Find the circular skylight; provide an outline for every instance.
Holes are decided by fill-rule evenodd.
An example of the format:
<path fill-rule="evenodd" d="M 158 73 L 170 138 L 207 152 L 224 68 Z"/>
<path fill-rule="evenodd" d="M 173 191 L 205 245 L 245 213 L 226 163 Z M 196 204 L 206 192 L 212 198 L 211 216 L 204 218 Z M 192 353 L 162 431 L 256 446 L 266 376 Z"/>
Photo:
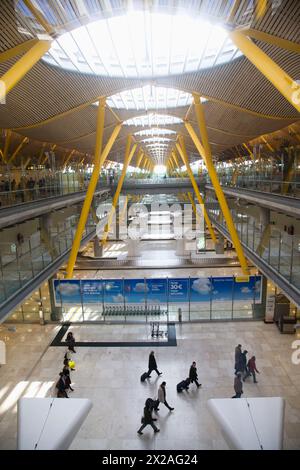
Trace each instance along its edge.
<path fill-rule="evenodd" d="M 161 114 L 152 113 L 150 114 L 144 115 L 136 117 L 129 119 L 124 122 L 124 125 L 131 125 L 135 126 L 144 127 L 161 126 L 177 124 L 182 123 L 182 119 L 179 118 L 174 116 L 167 115 Z"/>
<path fill-rule="evenodd" d="M 163 87 L 159 87 L 151 85 L 145 85 L 145 87 L 128 90 L 112 96 L 107 99 L 107 104 L 112 108 L 133 110 L 142 110 L 140 109 L 149 110 L 173 108 L 190 105 L 193 99 L 191 94 L 176 89 Z"/>
<path fill-rule="evenodd" d="M 149 78 L 195 71 L 221 64 L 232 60 L 242 54 L 234 45 L 228 36 L 226 30 L 200 18 L 180 14 L 175 15 L 137 11 L 131 11 L 126 14 L 98 20 L 63 34 L 54 41 L 50 50 L 45 54 L 44 59 L 50 64 L 69 70 L 84 73 L 113 77 L 128 77 Z"/>

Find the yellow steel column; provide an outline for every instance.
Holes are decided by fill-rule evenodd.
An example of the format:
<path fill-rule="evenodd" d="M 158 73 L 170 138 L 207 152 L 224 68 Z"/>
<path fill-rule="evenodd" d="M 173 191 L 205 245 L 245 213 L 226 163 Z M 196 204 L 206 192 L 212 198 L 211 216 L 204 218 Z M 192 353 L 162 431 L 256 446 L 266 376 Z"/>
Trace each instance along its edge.
<path fill-rule="evenodd" d="M 63 164 L 63 165 L 64 170 L 67 166 L 67 165 L 75 152 L 75 149 L 73 149 L 66 158 Z"/>
<path fill-rule="evenodd" d="M 8 152 L 10 144 L 12 133 L 10 129 L 9 128 L 6 132 L 5 144 L 3 152 L 3 159 L 6 164 L 7 162 L 7 160 Z"/>
<path fill-rule="evenodd" d="M 13 161 L 20 151 L 25 144 L 28 143 L 29 139 L 26 137 L 24 137 L 19 145 L 14 152 L 11 157 L 8 161 L 7 163 L 9 164 L 13 162 Z"/>
<path fill-rule="evenodd" d="M 179 136 L 179 142 L 180 143 L 176 142 L 176 147 L 180 156 L 181 156 L 183 162 L 186 167 L 187 171 L 193 187 L 195 193 L 202 210 L 205 221 L 212 239 L 215 244 L 217 239 L 213 228 L 207 212 L 204 205 L 204 202 L 201 195 L 196 181 L 192 171 L 188 160 L 188 156 L 186 150 L 183 137 Z"/>
<path fill-rule="evenodd" d="M 249 270 L 237 232 L 224 194 L 217 175 L 213 162 L 206 126 L 204 112 L 199 95 L 194 95 L 194 102 L 196 115 L 203 146 L 201 144 L 198 137 L 195 132 L 190 123 L 184 123 L 196 147 L 204 160 L 213 186 L 228 228 L 231 238 L 236 250 L 242 269 L 245 274 L 249 274 Z"/>
<path fill-rule="evenodd" d="M 74 238 L 71 251 L 68 262 L 66 274 L 66 278 L 72 278 L 74 267 L 81 242 L 83 232 L 85 227 L 92 201 L 99 177 L 101 166 L 101 155 L 103 135 L 105 114 L 105 98 L 99 99 L 97 117 L 95 150 L 94 157 L 94 166 L 93 170 L 81 212 L 78 224 Z"/>
<path fill-rule="evenodd" d="M 43 155 L 46 145 L 46 143 L 43 143 L 42 145 L 38 159 L 38 165 L 40 165 L 42 161 Z"/>
<path fill-rule="evenodd" d="M 132 138 L 130 134 L 127 139 L 123 166 L 120 178 L 119 179 L 115 194 L 114 195 L 112 203 L 112 208 L 110 212 L 101 243 L 103 245 L 106 243 L 108 235 L 113 218 L 115 212 L 119 197 L 123 184 L 128 166 L 130 163 L 137 147 L 137 143 L 134 144 L 131 150 L 130 150 Z"/>
<path fill-rule="evenodd" d="M 253 43 L 251 39 L 238 31 L 231 31 L 229 36 L 233 42 L 253 64 L 295 108 L 300 113 L 300 85 L 295 81 L 263 51 Z"/>
<path fill-rule="evenodd" d="M 51 47 L 51 41 L 46 40 L 41 40 L 32 46 L 30 50 L 23 55 L 0 79 L 3 85 L 0 88 L 0 102 L 3 102 L 9 92 L 26 74 L 40 59 Z"/>
<path fill-rule="evenodd" d="M 143 158 L 143 151 L 144 150 L 140 149 L 137 159 L 137 161 L 136 168 L 139 169 Z"/>
<path fill-rule="evenodd" d="M 254 160 L 254 156 L 253 153 L 247 145 L 246 143 L 243 143 L 244 148 L 247 150 L 252 160 Z"/>

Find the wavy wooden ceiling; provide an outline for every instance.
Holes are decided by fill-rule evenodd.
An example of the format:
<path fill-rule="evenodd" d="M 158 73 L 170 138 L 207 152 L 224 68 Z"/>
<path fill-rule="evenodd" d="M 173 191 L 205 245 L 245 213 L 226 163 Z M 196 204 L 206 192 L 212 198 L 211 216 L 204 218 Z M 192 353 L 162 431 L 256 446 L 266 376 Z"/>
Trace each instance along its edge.
<path fill-rule="evenodd" d="M 80 74 L 52 67 L 40 60 L 8 95 L 6 104 L 0 106 L 0 129 L 13 128 L 17 133 L 42 142 L 57 143 L 61 149 L 75 149 L 84 153 L 93 154 L 95 135 L 96 108 L 92 104 L 61 117 L 59 115 L 87 102 L 91 102 L 101 96 L 109 96 L 124 90 L 143 86 L 147 80 L 140 79 L 112 78 Z M 157 78 L 154 85 L 176 88 L 189 92 L 196 92 L 208 98 L 204 105 L 209 137 L 214 155 L 221 155 L 222 151 L 242 143 L 285 127 L 299 119 L 300 115 L 275 88 L 246 58 L 242 57 L 230 63 L 193 73 Z M 260 19 L 255 19 L 252 9 L 252 0 L 242 0 L 233 20 L 236 26 L 251 24 L 252 28 L 300 43 L 300 0 L 287 0 L 270 2 L 266 14 Z M 69 30 L 93 19 L 115 14 L 113 1 L 68 0 L 64 2 L 46 1 L 56 34 Z M 0 20 L 0 51 L 5 51 L 42 31 L 41 27 L 32 20 L 15 12 L 15 2 L 11 0 L 2 0 Z M 179 9 L 203 14 L 226 22 L 232 2 L 223 0 L 189 1 L 169 1 L 151 1 L 152 7 L 161 11 Z M 258 42 L 259 46 L 294 79 L 300 78 L 300 62 L 297 54 Z M 109 157 L 118 161 L 122 160 L 125 138 L 128 131 L 139 131 L 138 127 L 123 127 Z M 115 116 L 107 109 L 105 121 L 105 142 L 117 121 Z M 122 121 L 146 113 L 128 110 L 116 111 Z M 173 115 L 184 118 L 188 108 L 159 110 L 160 113 Z M 16 58 L 0 64 L 0 76 L 16 62 Z M 149 7 L 149 2 L 133 1 L 135 8 Z M 186 135 L 184 125 L 167 126 Z M 119 0 L 118 12 L 126 9 L 127 1 Z M 196 151 L 187 135 L 187 145 L 190 152 Z M 83 15 L 79 4 L 84 5 L 89 17 Z M 230 104 L 247 109 L 248 113 L 229 106 Z M 189 115 L 190 121 L 196 121 L 193 111 Z M 51 122 L 42 122 L 56 116 Z"/>

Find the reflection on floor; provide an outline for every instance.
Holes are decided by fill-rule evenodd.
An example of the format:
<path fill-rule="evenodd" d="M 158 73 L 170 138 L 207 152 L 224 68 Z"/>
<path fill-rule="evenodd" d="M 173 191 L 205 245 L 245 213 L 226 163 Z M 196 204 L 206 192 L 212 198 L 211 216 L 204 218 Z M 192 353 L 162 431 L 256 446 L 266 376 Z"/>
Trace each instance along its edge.
<path fill-rule="evenodd" d="M 148 450 L 171 449 L 228 449 L 226 444 L 207 408 L 207 400 L 211 398 L 228 397 L 233 396 L 233 369 L 234 347 L 239 343 L 257 358 L 257 367 L 260 372 L 257 385 L 249 379 L 244 386 L 244 397 L 267 396 L 283 396 L 286 401 L 284 449 L 300 449 L 300 367 L 291 363 L 291 346 L 294 336 L 280 334 L 275 325 L 267 325 L 261 322 L 242 323 L 238 322 L 217 324 L 186 324 L 176 327 L 177 347 L 165 347 L 155 348 L 158 365 L 167 384 L 167 400 L 176 409 L 171 413 L 162 405 L 157 415 L 160 432 L 157 436 L 149 427 L 144 430 L 143 436 L 138 436 L 136 431 L 140 425 L 140 418 L 146 398 L 155 396 L 157 388 L 161 381 L 154 372 L 149 382 L 141 383 L 140 376 L 147 368 L 149 351 L 145 348 L 78 348 L 75 356 L 76 370 L 72 375 L 75 391 L 71 396 L 91 398 L 94 406 L 72 445 L 72 449 L 144 449 Z M 17 325 L 16 332 L 8 331 L 8 325 L 1 325 L 0 339 L 5 339 L 7 346 L 7 365 L 1 367 L 0 386 L 0 449 L 16 449 L 17 418 L 16 405 L 19 396 L 50 396 L 62 363 L 64 349 L 60 347 L 47 347 L 59 329 L 55 326 Z M 137 339 L 148 334 L 148 326 L 123 325 L 118 327 L 112 325 L 72 326 L 77 339 Z M 176 394 L 176 384 L 186 377 L 192 360 L 197 360 L 199 378 L 203 386 L 198 390 L 192 386 L 188 393 Z"/>

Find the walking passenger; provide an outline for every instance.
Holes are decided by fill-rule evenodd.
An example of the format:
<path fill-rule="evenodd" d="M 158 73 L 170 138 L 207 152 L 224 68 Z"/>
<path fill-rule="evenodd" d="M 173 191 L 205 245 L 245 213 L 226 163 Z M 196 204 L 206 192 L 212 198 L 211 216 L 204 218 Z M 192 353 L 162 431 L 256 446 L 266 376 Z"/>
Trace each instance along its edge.
<path fill-rule="evenodd" d="M 246 374 L 248 369 L 247 368 L 247 355 L 248 351 L 246 350 L 245 350 L 241 353 L 240 357 L 240 361 L 238 367 L 238 372 L 241 372 L 243 378 Z"/>
<path fill-rule="evenodd" d="M 256 357 L 254 356 L 252 356 L 247 365 L 248 369 L 248 370 L 243 380 L 245 381 L 247 378 L 248 377 L 251 375 L 253 376 L 253 381 L 254 383 L 258 383 L 256 380 L 256 371 L 259 375 L 259 372 L 256 367 Z"/>
<path fill-rule="evenodd" d="M 236 394 L 231 398 L 240 398 L 242 393 L 243 393 L 243 386 L 241 378 L 242 376 L 241 372 L 237 372 L 236 375 L 236 377 L 234 379 L 234 389 Z"/>
<path fill-rule="evenodd" d="M 159 372 L 157 368 L 157 365 L 156 360 L 154 354 L 156 354 L 152 350 L 149 356 L 148 367 L 148 377 L 151 377 L 151 375 L 150 375 L 153 370 L 156 371 L 157 375 L 162 375 L 162 372 Z"/>
<path fill-rule="evenodd" d="M 239 344 L 238 345 L 235 349 L 235 375 L 238 371 L 238 367 L 240 362 L 240 356 L 242 353 L 242 349 L 241 351 L 242 346 Z"/>
<path fill-rule="evenodd" d="M 146 401 L 143 414 L 142 420 L 142 424 L 137 433 L 141 435 L 143 434 L 142 430 L 148 425 L 150 425 L 153 429 L 155 433 L 159 432 L 160 430 L 155 426 L 154 421 L 156 421 L 156 419 L 152 417 L 152 411 L 150 407 L 146 405 L 147 401 Z"/>
<path fill-rule="evenodd" d="M 60 372 L 60 377 L 56 385 L 57 391 L 57 398 L 69 398 L 66 391 L 68 387 L 67 386 L 66 376 L 65 376 L 63 372 Z"/>
<path fill-rule="evenodd" d="M 68 349 L 74 353 L 76 353 L 76 351 L 74 349 L 75 343 L 75 339 L 72 332 L 69 332 L 66 339 L 66 342 L 68 346 Z"/>
<path fill-rule="evenodd" d="M 173 411 L 175 409 L 172 407 L 170 407 L 166 400 L 166 383 L 164 380 L 164 383 L 163 381 L 158 389 L 158 404 L 157 403 L 156 411 L 158 411 L 158 406 L 159 403 L 163 403 L 170 411 Z"/>
<path fill-rule="evenodd" d="M 196 362 L 194 361 L 191 366 L 190 369 L 189 374 L 189 378 L 191 383 L 195 382 L 195 383 L 198 389 L 201 385 L 203 385 L 198 383 L 198 377 L 197 373 Z"/>

